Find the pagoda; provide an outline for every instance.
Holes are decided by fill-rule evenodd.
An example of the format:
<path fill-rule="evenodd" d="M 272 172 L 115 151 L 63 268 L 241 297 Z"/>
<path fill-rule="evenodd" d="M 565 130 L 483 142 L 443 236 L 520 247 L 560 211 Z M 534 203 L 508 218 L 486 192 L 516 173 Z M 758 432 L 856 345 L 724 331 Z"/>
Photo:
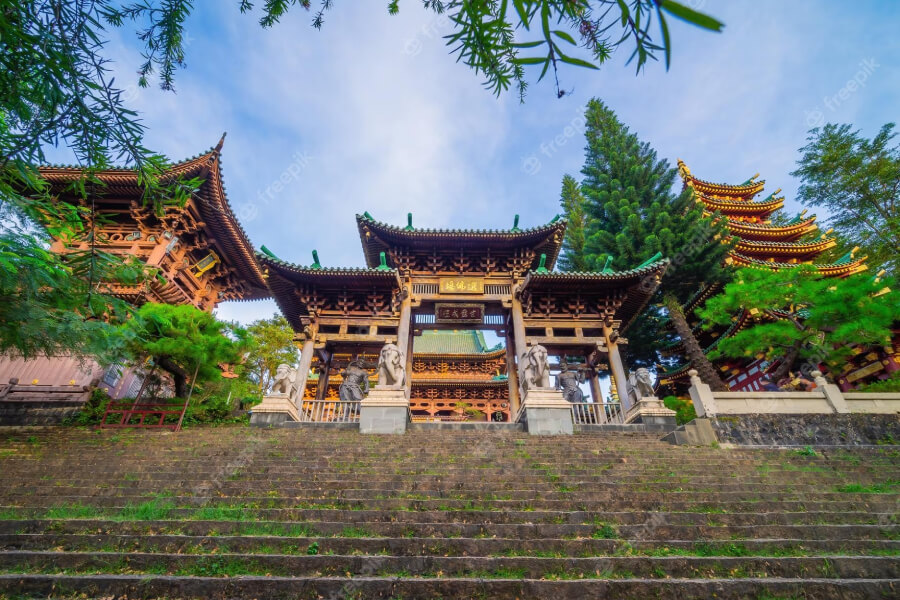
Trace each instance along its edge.
<path fill-rule="evenodd" d="M 145 202 L 137 170 L 124 168 L 111 168 L 93 172 L 85 185 L 88 197 L 76 196 L 72 190 L 85 176 L 84 169 L 75 166 L 51 165 L 39 167 L 39 172 L 48 183 L 54 197 L 85 208 L 86 222 L 83 232 L 73 237 L 54 237 L 50 250 L 62 254 L 91 250 L 92 238 L 98 250 L 127 258 L 134 257 L 155 270 L 154 276 L 139 285 L 124 285 L 114 282 L 97 282 L 98 287 L 135 305 L 151 302 L 180 305 L 189 304 L 206 311 L 212 311 L 219 302 L 230 300 L 250 300 L 271 297 L 262 272 L 255 258 L 253 247 L 230 206 L 222 177 L 221 154 L 225 135 L 215 146 L 197 156 L 172 164 L 161 178 L 162 183 L 199 178 L 200 186 L 182 205 L 165 205 L 159 211 Z M 114 398 L 133 397 L 142 384 L 139 370 L 114 365 L 106 370 L 91 360 L 83 363 L 68 357 L 39 357 L 28 360 L 5 356 L 0 358 L 0 376 L 48 385 L 88 385 L 96 381 Z"/>
<path fill-rule="evenodd" d="M 594 273 L 554 273 L 567 222 L 558 217 L 543 226 L 519 229 L 517 215 L 511 229 L 479 230 L 421 229 L 413 226 L 411 213 L 405 227 L 381 223 L 367 213 L 356 216 L 365 268 L 334 268 L 321 265 L 315 252 L 312 266 L 301 266 L 284 261 L 265 249 L 256 255 L 269 289 L 302 346 L 298 375 L 305 402 L 337 398 L 343 370 L 354 360 L 374 372 L 379 351 L 385 343 L 395 343 L 407 360 L 407 395 L 414 420 L 486 419 L 512 421 L 520 403 L 516 364 L 531 345 L 542 344 L 555 359 L 555 369 L 563 361 L 578 364 L 599 401 L 598 372 L 610 370 L 620 398 L 627 398 L 626 377 L 618 346 L 628 342 L 622 335 L 648 302 L 668 265 L 667 260 L 654 260 L 629 271 Z M 487 348 L 481 331 L 493 331 L 503 343 L 501 347 Z"/>
<path fill-rule="evenodd" d="M 71 186 L 85 176 L 82 167 L 48 165 L 39 169 L 54 196 L 76 205 L 92 204 L 83 234 L 68 239 L 56 238 L 50 250 L 62 254 L 90 249 L 91 233 L 102 251 L 126 257 L 136 257 L 148 266 L 156 269 L 156 275 L 140 285 L 125 286 L 109 282 L 101 282 L 113 294 L 137 305 L 147 302 L 193 305 L 209 312 L 221 301 L 262 299 L 270 296 L 260 269 L 255 259 L 253 247 L 231 208 L 222 179 L 221 153 L 224 136 L 217 145 L 202 154 L 171 165 L 161 178 L 163 183 L 198 178 L 203 182 L 183 205 L 166 204 L 159 211 L 144 201 L 138 172 L 132 169 L 112 168 L 92 173 L 88 199 L 74 197 Z"/>
<path fill-rule="evenodd" d="M 827 277 L 844 277 L 866 270 L 865 257 L 856 257 L 856 248 L 832 263 L 815 263 L 816 258 L 837 245 L 830 231 L 819 233 L 815 215 L 805 216 L 806 211 L 783 224 L 772 223 L 772 215 L 783 208 L 785 197 L 779 196 L 780 188 L 760 199 L 765 187 L 765 180 L 758 180 L 758 174 L 738 185 L 711 182 L 695 177 L 683 161 L 678 159 L 678 169 L 685 188 L 691 189 L 696 201 L 704 204 L 704 216 L 718 215 L 724 218 L 727 229 L 737 241 L 725 261 L 737 267 L 778 270 L 792 268 L 802 264 L 812 264 L 818 273 Z M 710 297 L 721 290 L 716 285 L 701 290 L 683 306 L 683 310 L 706 352 L 712 351 L 719 340 L 737 333 L 755 317 L 746 311 L 736 316 L 731 326 L 725 331 L 704 331 L 700 320 L 695 311 Z M 734 391 L 750 391 L 760 389 L 760 381 L 766 370 L 764 360 L 758 358 L 747 364 L 723 360 L 719 366 L 726 384 Z M 684 362 L 660 374 L 658 385 L 680 389 L 688 386 L 689 362 Z M 682 343 L 678 342 L 668 349 L 669 354 L 680 355 L 683 351 Z"/>

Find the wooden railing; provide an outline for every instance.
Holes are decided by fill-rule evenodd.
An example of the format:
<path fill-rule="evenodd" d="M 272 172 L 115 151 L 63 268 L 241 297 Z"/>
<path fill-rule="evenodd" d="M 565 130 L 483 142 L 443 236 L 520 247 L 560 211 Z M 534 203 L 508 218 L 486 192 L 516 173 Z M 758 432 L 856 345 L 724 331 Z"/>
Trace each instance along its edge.
<path fill-rule="evenodd" d="M 187 401 L 179 404 L 169 403 L 136 403 L 130 402 L 109 402 L 100 425 L 101 428 L 163 428 L 175 431 L 180 431 L 187 405 Z M 112 415 L 112 419 L 108 418 Z"/>
<path fill-rule="evenodd" d="M 573 424 L 580 425 L 620 424 L 624 422 L 624 412 L 620 403 L 603 403 L 582 402 L 578 403 L 571 403 L 571 408 Z"/>
<path fill-rule="evenodd" d="M 300 418 L 301 422 L 321 422 L 344 423 L 359 423 L 360 401 L 320 400 L 304 400 L 300 412 Z"/>

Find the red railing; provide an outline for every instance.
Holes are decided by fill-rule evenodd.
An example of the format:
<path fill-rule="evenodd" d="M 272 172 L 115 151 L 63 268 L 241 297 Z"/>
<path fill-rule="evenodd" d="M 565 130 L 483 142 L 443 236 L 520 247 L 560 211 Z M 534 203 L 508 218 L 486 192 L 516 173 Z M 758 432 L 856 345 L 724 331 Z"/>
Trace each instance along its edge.
<path fill-rule="evenodd" d="M 111 402 L 107 407 L 100 425 L 103 428 L 163 428 L 175 431 L 180 430 L 188 403 L 186 400 L 183 404 L 163 403 L 155 403 Z M 112 422 L 108 421 L 109 415 L 119 415 L 117 422 L 115 416 Z M 166 423 L 168 417 L 172 418 Z"/>

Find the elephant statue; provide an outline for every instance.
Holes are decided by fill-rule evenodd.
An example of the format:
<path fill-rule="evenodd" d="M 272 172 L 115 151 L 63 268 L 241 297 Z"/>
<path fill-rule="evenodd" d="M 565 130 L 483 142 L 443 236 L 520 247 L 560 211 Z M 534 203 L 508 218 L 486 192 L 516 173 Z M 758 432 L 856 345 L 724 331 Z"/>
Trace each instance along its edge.
<path fill-rule="evenodd" d="M 522 356 L 519 365 L 519 377 L 521 389 L 523 393 L 531 389 L 542 388 L 550 388 L 550 372 L 548 360 L 548 354 L 546 348 L 540 345 L 535 345 L 530 348 Z"/>
<path fill-rule="evenodd" d="M 391 343 L 386 343 L 381 350 L 377 370 L 378 386 L 401 386 L 405 385 L 405 359 L 403 354 L 395 344 Z"/>

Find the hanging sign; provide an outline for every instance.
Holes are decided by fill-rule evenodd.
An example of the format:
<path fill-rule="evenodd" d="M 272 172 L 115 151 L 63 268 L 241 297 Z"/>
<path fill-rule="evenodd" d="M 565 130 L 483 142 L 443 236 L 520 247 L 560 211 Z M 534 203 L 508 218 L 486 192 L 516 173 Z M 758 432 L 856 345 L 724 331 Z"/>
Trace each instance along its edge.
<path fill-rule="evenodd" d="M 462 323 L 471 324 L 483 322 L 485 305 L 480 304 L 435 303 L 435 322 L 439 324 L 441 323 L 456 324 Z"/>
<path fill-rule="evenodd" d="M 453 278 L 440 278 L 439 283 L 440 287 L 439 290 L 441 294 L 484 294 L 484 281 L 479 278 L 474 278 L 457 277 Z"/>
<path fill-rule="evenodd" d="M 193 268 L 195 269 L 194 275 L 198 277 L 205 272 L 211 269 L 219 262 L 219 258 L 214 252 L 210 251 L 210 253 L 195 264 Z"/>

